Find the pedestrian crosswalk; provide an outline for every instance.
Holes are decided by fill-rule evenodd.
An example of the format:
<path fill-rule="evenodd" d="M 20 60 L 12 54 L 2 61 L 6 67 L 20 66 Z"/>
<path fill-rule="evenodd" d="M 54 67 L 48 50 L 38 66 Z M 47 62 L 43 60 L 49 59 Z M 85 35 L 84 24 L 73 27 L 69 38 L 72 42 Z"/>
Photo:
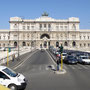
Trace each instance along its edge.
<path fill-rule="evenodd" d="M 35 64 L 32 68 L 32 71 L 45 71 L 52 70 L 56 70 L 56 66 L 52 64 L 53 65 L 41 65 L 35 66 Z"/>
<path fill-rule="evenodd" d="M 63 64 L 63 69 L 67 70 L 71 69 L 76 70 L 90 70 L 90 65 L 81 65 L 83 64 L 71 65 Z M 52 65 L 54 64 L 50 65 L 45 65 L 33 66 L 33 69 L 31 70 L 36 71 L 48 71 L 52 70 L 52 71 L 56 70 L 57 66 L 56 68 L 56 65 Z M 60 68 L 61 68 L 61 67 L 60 66 Z"/>
<path fill-rule="evenodd" d="M 84 65 L 80 64 L 74 65 L 68 65 L 64 64 L 63 67 L 65 69 L 71 69 L 76 70 L 74 69 L 79 70 L 90 70 L 90 65 Z"/>

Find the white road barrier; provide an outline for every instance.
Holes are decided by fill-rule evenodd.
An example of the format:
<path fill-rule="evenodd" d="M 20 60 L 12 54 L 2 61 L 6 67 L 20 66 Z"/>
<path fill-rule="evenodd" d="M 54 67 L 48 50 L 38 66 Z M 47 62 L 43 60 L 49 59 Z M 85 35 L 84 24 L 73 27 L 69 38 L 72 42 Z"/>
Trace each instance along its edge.
<path fill-rule="evenodd" d="M 0 65 L 1 65 L 7 62 L 7 51 L 0 51 Z M 14 54 L 16 59 L 18 56 L 18 50 L 17 49 L 13 49 L 13 51 L 12 49 L 10 53 L 9 51 L 9 56 L 8 57 L 10 62 L 11 59 L 12 61 Z M 32 49 L 32 52 L 35 48 L 30 49 L 32 48 L 26 47 L 22 47 L 24 48 L 20 48 L 19 55 L 22 55 L 31 51 Z"/>

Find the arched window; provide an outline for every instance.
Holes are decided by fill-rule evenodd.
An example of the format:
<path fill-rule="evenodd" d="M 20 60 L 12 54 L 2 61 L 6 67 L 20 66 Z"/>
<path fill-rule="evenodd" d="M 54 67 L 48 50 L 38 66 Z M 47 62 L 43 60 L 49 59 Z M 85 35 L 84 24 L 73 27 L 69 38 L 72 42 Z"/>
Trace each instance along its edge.
<path fill-rule="evenodd" d="M 48 46 L 50 46 L 50 40 L 48 43 Z"/>
<path fill-rule="evenodd" d="M 82 47 L 82 44 L 80 44 L 80 47 Z"/>
<path fill-rule="evenodd" d="M 31 47 L 35 46 L 34 45 L 34 41 L 31 41 Z"/>
<path fill-rule="evenodd" d="M 65 40 L 64 46 L 68 46 L 68 44 Z"/>
<path fill-rule="evenodd" d="M 73 24 L 72 29 L 75 30 L 76 30 L 76 26 L 77 25 Z"/>
<path fill-rule="evenodd" d="M 23 46 L 26 46 L 26 44 L 27 43 L 23 42 Z"/>
<path fill-rule="evenodd" d="M 56 45 L 56 47 L 59 47 L 59 42 L 57 40 Z"/>
<path fill-rule="evenodd" d="M 74 40 L 72 43 L 73 48 L 74 47 L 76 46 L 76 42 Z"/>
<path fill-rule="evenodd" d="M 51 37 L 47 34 L 42 34 L 40 38 L 40 39 L 44 39 L 42 38 L 47 37 L 49 40 L 50 38 Z"/>
<path fill-rule="evenodd" d="M 15 40 L 14 45 L 16 48 L 17 46 L 17 42 Z"/>

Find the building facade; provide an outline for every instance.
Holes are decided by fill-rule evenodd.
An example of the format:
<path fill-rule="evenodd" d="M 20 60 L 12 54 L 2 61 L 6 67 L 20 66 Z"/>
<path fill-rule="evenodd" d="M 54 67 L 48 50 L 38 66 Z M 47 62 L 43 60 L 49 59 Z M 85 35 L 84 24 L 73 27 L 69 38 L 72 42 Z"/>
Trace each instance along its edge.
<path fill-rule="evenodd" d="M 41 17 L 37 18 L 32 20 L 33 19 L 23 19 L 19 17 L 11 17 L 9 22 L 10 24 L 10 30 L 0 30 L 0 47 L 9 47 L 7 46 L 13 47 L 17 47 L 19 45 L 21 47 L 26 46 L 31 47 L 35 47 L 40 48 L 41 46 L 45 48 L 48 48 L 50 46 L 58 47 L 59 46 L 62 44 L 64 47 L 64 49 L 81 50 L 82 50 L 86 51 L 84 50 L 90 51 L 90 30 L 80 30 L 79 27 L 79 22 L 80 24 L 79 18 L 73 17 L 71 17 L 65 20 L 61 20 L 52 18 L 47 15 L 49 14 L 43 13 Z"/>

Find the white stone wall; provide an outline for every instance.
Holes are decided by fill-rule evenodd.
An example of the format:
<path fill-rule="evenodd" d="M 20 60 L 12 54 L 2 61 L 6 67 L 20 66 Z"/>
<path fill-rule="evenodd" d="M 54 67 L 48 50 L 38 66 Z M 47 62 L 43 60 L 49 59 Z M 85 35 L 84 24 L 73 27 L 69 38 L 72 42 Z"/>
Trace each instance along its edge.
<path fill-rule="evenodd" d="M 44 45 L 45 40 L 46 41 L 48 46 L 50 41 L 50 45 L 54 45 L 52 46 L 56 47 L 56 42 L 59 42 L 59 45 L 63 44 L 64 48 L 67 49 L 75 49 L 79 50 L 83 48 L 83 50 L 85 49 L 90 51 L 90 30 L 80 30 L 79 27 L 79 22 L 80 24 L 79 18 L 73 17 L 69 18 L 65 20 L 54 19 L 50 17 L 46 16 L 41 16 L 43 17 L 40 17 L 36 19 L 30 20 L 32 19 L 23 19 L 19 17 L 11 17 L 9 23 L 10 21 L 10 30 L 0 30 L 0 47 L 4 45 L 5 43 L 5 46 L 9 46 L 7 45 L 10 44 L 10 46 L 14 46 L 14 44 L 16 41 L 18 45 L 18 38 L 19 40 L 19 45 L 22 46 L 23 46 L 23 42 L 25 42 L 25 46 L 29 46 L 30 48 L 34 43 L 34 46 L 40 47 L 40 44 Z M 40 37 L 45 34 L 47 35 L 51 38 L 48 39 L 46 36 L 41 39 Z M 51 27 L 50 31 L 48 31 L 48 26 L 50 23 Z M 74 41 L 76 45 L 74 47 L 72 44 Z M 69 43 L 68 44 L 68 46 L 65 46 L 65 42 Z M 40 24 L 42 24 L 42 28 L 40 31 Z M 46 23 L 46 29 L 44 28 L 45 26 L 44 26 Z M 8 35 L 11 38 L 9 39 L 8 40 Z M 18 37 L 19 34 L 19 39 Z"/>

